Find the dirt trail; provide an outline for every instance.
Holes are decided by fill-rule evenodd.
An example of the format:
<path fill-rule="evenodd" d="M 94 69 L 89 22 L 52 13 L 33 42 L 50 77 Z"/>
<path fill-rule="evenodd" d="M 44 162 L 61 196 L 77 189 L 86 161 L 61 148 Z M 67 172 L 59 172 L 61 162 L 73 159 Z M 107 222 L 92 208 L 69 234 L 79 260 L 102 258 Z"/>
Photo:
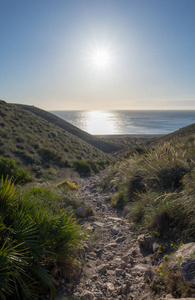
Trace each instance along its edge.
<path fill-rule="evenodd" d="M 145 257 L 141 254 L 137 240 L 129 228 L 129 224 L 127 220 L 122 217 L 118 217 L 116 210 L 111 207 L 110 202 L 110 196 L 106 193 L 100 193 L 98 184 L 99 176 L 97 175 L 84 180 L 79 189 L 79 196 L 81 200 L 93 207 L 95 214 L 95 220 L 84 222 L 84 226 L 89 230 L 91 237 L 88 243 L 85 259 L 85 264 L 79 281 L 74 288 L 72 295 L 78 299 L 95 300 L 118 299 L 135 299 L 139 300 L 148 299 L 156 299 L 149 287 L 147 282 L 150 278 L 151 274 L 152 266 L 149 256 Z"/>

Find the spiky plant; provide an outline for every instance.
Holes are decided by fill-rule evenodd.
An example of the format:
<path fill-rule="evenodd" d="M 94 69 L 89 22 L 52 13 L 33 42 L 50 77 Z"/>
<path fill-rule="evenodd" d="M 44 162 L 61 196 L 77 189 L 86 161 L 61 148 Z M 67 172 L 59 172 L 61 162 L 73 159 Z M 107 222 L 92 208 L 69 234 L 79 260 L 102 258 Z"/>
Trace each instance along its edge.
<path fill-rule="evenodd" d="M 55 212 L 48 207 L 46 203 L 45 204 L 37 198 L 33 198 L 27 193 L 22 193 L 15 189 L 14 185 L 10 180 L 2 178 L 0 186 L 0 295 L 1 299 L 20 299 L 24 300 L 37 299 L 41 298 L 41 294 L 48 292 L 55 296 L 55 288 L 52 279 L 52 275 L 50 271 L 54 266 L 62 264 L 65 269 L 70 263 L 74 261 L 75 253 L 83 237 L 78 226 L 71 215 L 64 212 Z"/>

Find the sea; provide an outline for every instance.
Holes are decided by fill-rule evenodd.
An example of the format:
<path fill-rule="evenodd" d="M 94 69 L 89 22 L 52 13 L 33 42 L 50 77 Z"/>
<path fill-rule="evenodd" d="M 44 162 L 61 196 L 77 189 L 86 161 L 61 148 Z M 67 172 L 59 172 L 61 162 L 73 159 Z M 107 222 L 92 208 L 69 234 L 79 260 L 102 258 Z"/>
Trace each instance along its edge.
<path fill-rule="evenodd" d="M 110 110 L 94 111 L 69 111 L 60 110 L 56 111 L 49 111 L 58 116 L 66 121 L 87 132 L 93 135 L 131 135 L 154 134 L 167 134 L 175 131 L 190 124 L 195 123 L 195 110 L 187 110 L 153 111 L 142 111 L 118 110 L 114 111 Z"/>

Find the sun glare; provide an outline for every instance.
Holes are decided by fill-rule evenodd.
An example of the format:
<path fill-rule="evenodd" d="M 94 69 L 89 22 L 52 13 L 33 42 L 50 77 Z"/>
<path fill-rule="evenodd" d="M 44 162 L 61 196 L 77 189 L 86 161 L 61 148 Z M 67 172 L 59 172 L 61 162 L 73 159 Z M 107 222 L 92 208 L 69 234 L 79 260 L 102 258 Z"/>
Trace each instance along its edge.
<path fill-rule="evenodd" d="M 112 53 L 108 48 L 104 47 L 97 47 L 93 49 L 89 55 L 89 58 L 92 65 L 97 69 L 106 69 L 110 67 L 113 61 L 113 57 Z"/>
<path fill-rule="evenodd" d="M 111 61 L 111 56 L 109 52 L 104 49 L 98 49 L 100 50 L 95 50 L 97 51 L 93 53 L 92 58 L 92 63 L 93 63 L 95 67 L 100 68 L 104 68 L 108 67 Z"/>

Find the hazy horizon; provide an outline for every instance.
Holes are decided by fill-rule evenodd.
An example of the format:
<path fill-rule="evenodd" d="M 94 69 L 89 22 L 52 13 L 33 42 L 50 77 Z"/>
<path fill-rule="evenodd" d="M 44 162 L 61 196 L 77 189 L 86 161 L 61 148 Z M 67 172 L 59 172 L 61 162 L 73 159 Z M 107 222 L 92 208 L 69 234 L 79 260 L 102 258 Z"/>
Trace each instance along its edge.
<path fill-rule="evenodd" d="M 0 62 L 1 66 L 0 83 L 0 98 L 9 103 L 17 103 L 33 105 L 49 111 L 56 110 L 195 110 L 195 16 L 195 0 L 120 0 L 57 0 L 35 0 L 31 1 L 21 0 L 9 0 L 0 2 L 0 19 L 1 33 Z"/>

